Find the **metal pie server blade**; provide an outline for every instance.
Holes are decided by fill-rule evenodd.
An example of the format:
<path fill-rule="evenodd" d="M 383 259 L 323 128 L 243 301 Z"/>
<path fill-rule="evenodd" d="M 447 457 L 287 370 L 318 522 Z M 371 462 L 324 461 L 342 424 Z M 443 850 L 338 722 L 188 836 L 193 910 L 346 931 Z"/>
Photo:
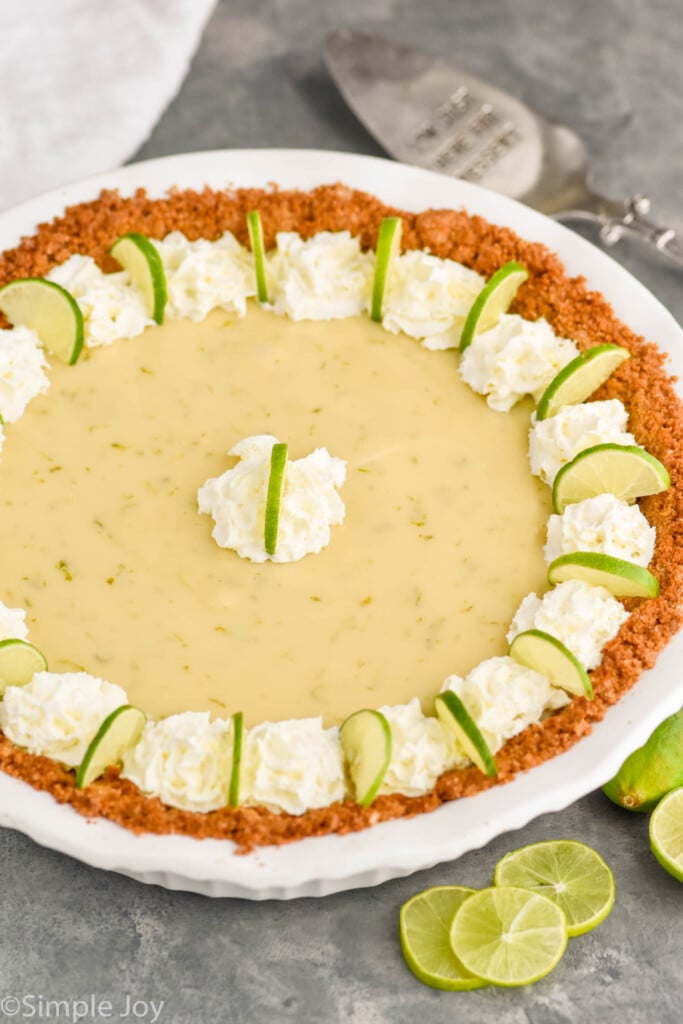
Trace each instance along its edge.
<path fill-rule="evenodd" d="M 401 161 L 477 183 L 521 201 L 558 219 L 581 219 L 597 222 L 603 244 L 612 245 L 626 234 L 637 236 L 683 268 L 683 251 L 673 229 L 662 227 L 648 218 L 650 200 L 639 194 L 619 202 L 594 193 L 587 184 L 588 154 L 584 143 L 571 129 L 547 120 L 516 98 L 497 87 L 427 52 L 380 37 L 342 28 L 326 35 L 323 52 L 328 70 L 350 108 L 390 155 Z"/>

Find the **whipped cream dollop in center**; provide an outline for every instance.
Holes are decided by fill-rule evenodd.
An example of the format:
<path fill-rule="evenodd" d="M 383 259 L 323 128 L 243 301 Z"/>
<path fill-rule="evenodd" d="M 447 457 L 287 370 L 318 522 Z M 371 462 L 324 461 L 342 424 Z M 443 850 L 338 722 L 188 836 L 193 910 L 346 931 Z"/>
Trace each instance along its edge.
<path fill-rule="evenodd" d="M 309 554 L 317 554 L 330 543 L 331 526 L 343 524 L 346 507 L 336 490 L 344 484 L 346 474 L 346 461 L 330 455 L 326 448 L 318 448 L 305 457 L 287 462 L 282 486 L 277 546 L 274 555 L 266 552 L 264 534 L 265 516 L 272 448 L 278 441 L 273 435 L 256 435 L 242 440 L 227 453 L 239 459 L 238 464 L 218 477 L 207 480 L 198 492 L 199 512 L 211 515 L 214 520 L 213 538 L 219 546 L 233 550 L 241 557 L 256 561 L 294 562 Z"/>

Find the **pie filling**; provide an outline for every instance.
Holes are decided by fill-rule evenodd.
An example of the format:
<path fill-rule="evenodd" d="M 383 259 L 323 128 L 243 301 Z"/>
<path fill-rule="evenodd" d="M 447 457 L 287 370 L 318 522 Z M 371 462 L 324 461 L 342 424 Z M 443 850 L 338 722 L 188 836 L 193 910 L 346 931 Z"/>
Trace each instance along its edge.
<path fill-rule="evenodd" d="M 1 457 L 0 556 L 5 604 L 26 608 L 31 639 L 47 656 L 53 673 L 88 673 L 124 686 L 128 697 L 154 720 L 187 711 L 210 712 L 215 721 L 188 718 L 180 742 L 192 745 L 191 721 L 204 738 L 204 759 L 220 761 L 226 750 L 220 721 L 239 709 L 251 730 L 251 797 L 259 793 L 259 764 L 269 772 L 305 770 L 308 727 L 291 725 L 292 765 L 277 765 L 284 754 L 262 721 L 321 718 L 334 727 L 359 707 L 391 706 L 394 742 L 419 776 L 421 757 L 410 750 L 415 722 L 434 732 L 433 697 L 444 680 L 474 707 L 497 745 L 568 698 L 543 695 L 537 711 L 512 731 L 504 704 L 517 682 L 505 656 L 506 633 L 525 594 L 546 591 L 545 528 L 551 511 L 550 492 L 530 472 L 526 453 L 531 406 L 525 399 L 503 417 L 493 412 L 463 382 L 452 351 L 425 352 L 405 334 L 390 334 L 363 316 L 353 316 L 345 294 L 344 319 L 296 322 L 250 304 L 246 318 L 217 309 L 202 319 L 170 319 L 141 337 L 88 353 L 75 367 L 52 367 L 50 392 L 36 396 L 26 414 L 12 426 Z M 211 538 L 211 520 L 197 513 L 197 490 L 207 478 L 218 477 L 236 461 L 226 454 L 242 437 L 269 433 L 288 443 L 295 459 L 321 446 L 347 462 L 344 527 L 336 527 L 322 553 L 289 564 L 255 563 L 218 548 Z M 269 812 L 256 808 L 261 836 L 245 839 L 243 815 L 254 811 L 222 808 L 219 832 L 243 843 L 295 839 L 301 833 L 361 827 L 370 821 L 432 807 L 466 791 L 470 770 L 460 774 L 464 785 L 445 785 L 440 796 L 387 805 L 379 797 L 372 818 L 363 811 L 293 831 L 263 828 Z M 216 834 L 167 815 L 161 827 L 143 799 L 114 769 L 89 798 L 66 797 L 86 813 L 96 810 L 134 827 Z M 443 326 L 444 294 L 453 283 L 435 288 L 435 313 L 400 310 L 403 331 L 420 322 L 420 336 L 434 349 L 454 345 L 463 311 Z M 590 712 L 580 700 L 546 721 L 544 758 L 586 729 L 579 723 L 601 716 L 609 702 L 599 695 Z M 561 616 L 578 635 L 594 628 L 577 587 L 567 587 Z M 488 404 L 503 409 L 517 400 L 504 356 L 469 376 L 496 374 L 499 397 Z M 560 359 L 550 331 L 531 354 L 528 392 L 543 390 L 542 348 Z M 543 441 L 543 476 L 549 478 L 567 437 Z M 36 776 L 3 740 L 0 759 L 13 774 Z M 547 601 L 526 602 L 523 628 L 538 627 Z M 412 790 L 392 762 L 395 792 L 420 793 L 432 787 L 432 777 Z M 271 801 L 275 809 L 301 813 L 319 798 Z M 638 522 L 631 539 L 642 565 L 652 552 Z M 623 608 L 611 598 L 608 639 L 624 619 Z M 540 757 L 525 755 L 511 770 L 501 761 L 501 780 Z M 180 808 L 201 806 L 184 792 L 166 801 Z M 222 793 L 224 770 L 202 766 Z M 127 799 L 142 802 L 132 822 L 130 812 L 117 812 Z M 573 343 L 564 343 L 560 366 L 572 357 Z M 588 512 L 573 532 L 594 528 Z M 595 631 L 591 659 L 605 640 Z M 321 744 L 320 761 L 338 756 Z M 505 329 L 511 338 L 520 328 L 510 320 Z M 443 762 L 463 764 L 461 751 Z M 288 236 L 298 261 L 303 249 Z"/>
<path fill-rule="evenodd" d="M 546 589 L 542 541 L 550 509 L 549 491 L 530 474 L 526 453 L 529 407 L 522 405 L 505 418 L 495 414 L 461 381 L 452 352 L 426 353 L 405 336 L 394 337 L 366 318 L 295 323 L 252 305 L 244 320 L 214 312 L 199 324 L 173 319 L 137 338 L 94 351 L 73 367 L 53 366 L 50 391 L 35 399 L 9 436 L 2 455 L 1 479 L 12 482 L 0 498 L 0 548 L 4 602 L 26 608 L 30 639 L 45 653 L 53 672 L 87 671 L 123 686 L 130 700 L 155 719 L 182 711 L 244 712 L 246 724 L 322 715 L 327 725 L 337 724 L 358 707 L 402 704 L 419 695 L 427 713 L 439 684 L 451 673 L 465 674 L 487 657 L 506 653 L 505 632 L 521 599 L 529 591 Z M 292 458 L 324 445 L 347 460 L 346 521 L 322 553 L 288 565 L 256 564 L 215 546 L 210 519 L 197 513 L 197 488 L 234 462 L 225 453 L 243 436 L 269 432 L 289 440 Z"/>

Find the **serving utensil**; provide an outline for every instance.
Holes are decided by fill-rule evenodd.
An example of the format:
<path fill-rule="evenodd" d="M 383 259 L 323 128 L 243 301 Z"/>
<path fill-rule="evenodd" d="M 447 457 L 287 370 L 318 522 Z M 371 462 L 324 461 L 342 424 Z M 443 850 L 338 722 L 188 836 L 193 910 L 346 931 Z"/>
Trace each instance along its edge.
<path fill-rule="evenodd" d="M 588 152 L 581 138 L 570 128 L 550 121 L 507 92 L 427 52 L 380 37 L 342 28 L 326 35 L 323 53 L 328 70 L 350 108 L 390 155 L 401 161 L 470 181 L 505 194 L 558 219 L 591 221 L 598 224 L 601 242 L 610 247 L 626 235 L 638 238 L 683 268 L 683 248 L 674 229 L 657 224 L 649 217 L 650 199 L 641 193 L 619 201 L 597 194 L 587 182 Z"/>

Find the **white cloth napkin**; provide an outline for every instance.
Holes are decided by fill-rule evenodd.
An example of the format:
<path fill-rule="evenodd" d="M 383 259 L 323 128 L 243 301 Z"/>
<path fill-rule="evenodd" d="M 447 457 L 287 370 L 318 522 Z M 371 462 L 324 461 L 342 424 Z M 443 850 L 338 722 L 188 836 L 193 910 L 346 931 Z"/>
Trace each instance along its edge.
<path fill-rule="evenodd" d="M 127 160 L 145 140 L 183 81 L 215 0 L 0 0 L 0 210 L 61 184 L 116 167 Z"/>

